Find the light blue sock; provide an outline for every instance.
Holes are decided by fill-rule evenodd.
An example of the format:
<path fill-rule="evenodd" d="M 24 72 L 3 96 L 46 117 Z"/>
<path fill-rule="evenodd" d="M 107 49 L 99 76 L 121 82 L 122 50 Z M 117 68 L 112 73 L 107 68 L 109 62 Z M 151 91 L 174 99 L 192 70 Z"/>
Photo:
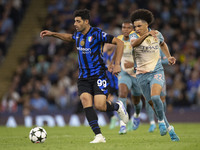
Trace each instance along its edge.
<path fill-rule="evenodd" d="M 166 114 L 166 109 L 167 105 L 166 107 L 166 102 L 167 101 L 163 102 L 164 111 Z"/>
<path fill-rule="evenodd" d="M 139 115 L 142 108 L 142 101 L 140 99 L 140 102 L 138 104 L 134 105 L 134 109 L 136 114 Z"/>
<path fill-rule="evenodd" d="M 168 128 L 170 126 L 168 121 L 166 117 L 166 113 L 165 115 L 166 111 L 166 102 L 167 101 L 163 102 L 164 112 L 164 120 L 167 127 Z"/>
<path fill-rule="evenodd" d="M 165 114 L 164 112 L 164 120 L 167 128 L 170 126 Z"/>
<path fill-rule="evenodd" d="M 146 107 L 147 116 L 148 116 L 150 122 L 153 121 L 154 121 L 154 112 L 150 104 L 146 101 L 145 107 Z"/>
<path fill-rule="evenodd" d="M 125 108 L 127 108 L 126 102 L 127 100 L 127 98 L 120 98 L 119 96 L 118 100 L 122 101 L 122 103 L 123 103 Z"/>
<path fill-rule="evenodd" d="M 156 114 L 159 121 L 162 121 L 164 118 L 164 113 L 163 104 L 161 100 L 159 95 L 154 95 L 156 96 L 152 96 L 151 99 L 153 103 L 155 111 L 156 111 Z"/>

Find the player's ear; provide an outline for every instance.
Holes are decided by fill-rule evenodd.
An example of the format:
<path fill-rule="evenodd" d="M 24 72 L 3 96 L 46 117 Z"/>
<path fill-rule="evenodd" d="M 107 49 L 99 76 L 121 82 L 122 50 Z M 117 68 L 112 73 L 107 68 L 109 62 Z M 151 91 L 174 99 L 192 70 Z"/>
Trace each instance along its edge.
<path fill-rule="evenodd" d="M 86 24 L 89 24 L 89 20 L 87 18 L 85 21 Z"/>
<path fill-rule="evenodd" d="M 148 28 L 148 23 L 145 23 L 145 27 Z"/>

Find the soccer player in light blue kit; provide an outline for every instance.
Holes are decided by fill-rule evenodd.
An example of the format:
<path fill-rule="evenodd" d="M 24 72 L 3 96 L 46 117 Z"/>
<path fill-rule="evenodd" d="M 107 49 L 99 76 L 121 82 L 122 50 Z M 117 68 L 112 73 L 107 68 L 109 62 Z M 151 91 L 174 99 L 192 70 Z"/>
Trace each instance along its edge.
<path fill-rule="evenodd" d="M 108 70 L 106 72 L 110 82 L 109 94 L 107 100 L 114 102 L 117 100 L 118 96 L 118 80 L 117 76 L 113 75 L 111 71 L 110 73 Z M 104 62 L 106 65 L 107 68 L 111 63 L 115 53 L 116 49 L 115 45 L 106 43 L 104 46 L 103 51 L 103 58 Z M 115 112 L 109 111 L 111 112 L 106 112 L 107 115 L 110 121 L 110 125 L 109 128 L 112 129 L 116 126 L 116 122 L 118 118 L 118 116 Z"/>
<path fill-rule="evenodd" d="M 137 82 L 136 75 L 134 72 L 134 62 L 132 52 L 132 47 L 130 43 L 129 33 L 130 34 L 134 33 L 133 28 L 133 24 L 128 20 L 122 23 L 122 34 L 117 37 L 119 39 L 124 42 L 124 50 L 121 61 L 121 71 L 118 76 L 118 80 L 119 92 L 118 100 L 122 101 L 126 108 L 127 98 L 130 90 L 131 94 L 131 100 L 134 105 L 134 116 L 133 123 L 131 119 L 130 119 L 127 125 L 121 120 L 120 121 L 120 129 L 119 134 L 126 134 L 127 130 L 135 130 L 139 127 L 140 121 L 140 117 L 139 119 L 141 108 L 142 110 L 142 103 L 141 99 L 142 93 Z M 111 127 L 114 127 L 116 123 L 117 119 L 114 115 L 111 119 Z M 115 45 L 113 45 L 112 49 L 114 49 Z M 112 61 L 111 66 L 113 63 Z"/>
<path fill-rule="evenodd" d="M 168 59 L 170 65 L 175 65 L 176 59 L 170 55 L 167 44 L 164 41 L 164 39 L 161 33 L 155 30 L 149 30 L 149 26 L 154 20 L 153 14 L 149 10 L 143 9 L 138 9 L 131 14 L 131 20 L 134 26 L 136 32 L 131 35 L 131 44 L 133 48 L 133 54 L 135 63 L 136 71 L 136 77 L 141 90 L 147 102 L 151 105 L 155 112 L 156 116 L 158 120 L 160 135 L 162 136 L 166 135 L 168 130 L 168 132 L 172 141 L 179 141 L 179 138 L 174 131 L 174 127 L 169 124 L 165 115 L 163 104 L 160 98 L 160 96 L 165 80 L 163 68 L 160 57 L 160 48 Z"/>
<path fill-rule="evenodd" d="M 154 118 L 154 112 L 150 105 L 147 103 L 145 103 L 145 106 L 148 118 L 149 118 L 150 125 L 149 130 L 149 132 L 154 132 L 154 131 L 156 128 L 156 124 Z M 165 82 L 163 87 L 162 90 L 160 97 L 163 103 L 164 111 L 165 113 L 166 111 L 166 100 L 165 102 L 166 94 L 166 82 Z M 167 58 L 162 51 L 163 50 L 160 50 L 161 60 L 161 61 L 163 65 L 167 65 L 169 63 Z"/>
<path fill-rule="evenodd" d="M 129 21 L 124 21 L 122 25 L 122 35 L 118 35 L 120 36 L 116 37 L 124 42 L 124 50 L 121 61 L 121 71 L 118 76 L 119 93 L 119 97 L 118 99 L 123 102 L 123 103 L 126 108 L 127 96 L 128 98 L 129 89 L 131 92 L 131 99 L 134 105 L 134 117 L 133 122 L 130 120 L 128 124 L 128 130 L 135 130 L 139 127 L 140 121 L 139 115 L 142 108 L 142 101 L 140 100 L 142 95 L 142 93 L 140 89 L 136 79 L 136 75 L 134 72 L 134 64 L 132 52 L 132 47 L 130 41 L 129 34 L 133 33 L 133 24 Z M 120 122 L 120 129 L 119 134 L 125 134 L 126 132 L 126 125 L 121 119 Z"/>

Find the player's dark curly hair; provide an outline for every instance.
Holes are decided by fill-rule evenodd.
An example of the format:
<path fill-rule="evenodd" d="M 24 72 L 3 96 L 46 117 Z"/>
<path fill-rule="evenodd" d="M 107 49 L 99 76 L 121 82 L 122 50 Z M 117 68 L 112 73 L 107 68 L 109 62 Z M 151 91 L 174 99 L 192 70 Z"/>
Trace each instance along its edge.
<path fill-rule="evenodd" d="M 154 20 L 154 16 L 153 16 L 152 12 L 146 9 L 139 9 L 137 10 L 132 13 L 131 14 L 131 18 L 130 18 L 133 24 L 133 22 L 139 20 L 143 20 L 147 22 L 149 26 L 150 25 L 152 24 Z"/>
<path fill-rule="evenodd" d="M 131 23 L 132 24 L 131 20 L 127 19 L 122 22 L 123 23 Z"/>
<path fill-rule="evenodd" d="M 89 20 L 90 22 L 90 11 L 87 9 L 79 9 L 81 10 L 76 10 L 74 13 L 74 17 L 80 17 L 84 20 Z"/>

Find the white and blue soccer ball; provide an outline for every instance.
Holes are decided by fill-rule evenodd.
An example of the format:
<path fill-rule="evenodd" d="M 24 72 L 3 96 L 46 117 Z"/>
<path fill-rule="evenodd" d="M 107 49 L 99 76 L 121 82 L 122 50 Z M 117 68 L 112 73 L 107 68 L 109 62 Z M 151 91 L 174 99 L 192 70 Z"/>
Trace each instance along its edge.
<path fill-rule="evenodd" d="M 29 134 L 29 139 L 30 139 L 32 143 L 44 143 L 47 137 L 47 133 L 44 128 L 40 127 L 36 127 L 32 129 L 31 130 Z"/>

